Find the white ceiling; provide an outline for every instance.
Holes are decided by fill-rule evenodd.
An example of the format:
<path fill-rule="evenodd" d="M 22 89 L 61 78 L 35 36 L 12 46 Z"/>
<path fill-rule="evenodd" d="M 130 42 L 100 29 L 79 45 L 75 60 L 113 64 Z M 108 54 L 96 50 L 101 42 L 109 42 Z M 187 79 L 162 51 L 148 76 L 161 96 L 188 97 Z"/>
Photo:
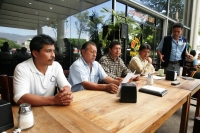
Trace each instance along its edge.
<path fill-rule="evenodd" d="M 70 16 L 80 12 L 87 9 L 95 6 L 110 0 L 0 0 L 0 26 L 27 29 L 35 30 L 39 27 L 37 26 L 41 27 L 47 25 L 53 21 L 58 20 L 64 19 Z"/>

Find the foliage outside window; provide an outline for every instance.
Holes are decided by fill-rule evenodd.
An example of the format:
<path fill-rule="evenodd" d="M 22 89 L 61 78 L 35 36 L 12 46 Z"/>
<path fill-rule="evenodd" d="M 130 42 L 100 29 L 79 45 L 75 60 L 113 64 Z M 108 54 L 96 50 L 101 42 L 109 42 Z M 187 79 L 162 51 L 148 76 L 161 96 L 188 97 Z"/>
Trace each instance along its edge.
<path fill-rule="evenodd" d="M 12 48 L 18 48 L 22 47 L 18 44 L 10 40 L 4 38 L 0 38 L 0 47 L 4 45 L 3 44 L 4 42 L 8 42 L 10 50 Z"/>
<path fill-rule="evenodd" d="M 115 23 L 111 22 L 104 24 L 104 26 L 107 25 L 108 27 L 108 31 L 105 37 L 104 39 L 103 37 L 103 45 L 106 46 L 108 42 L 108 40 L 107 39 L 109 35 L 113 35 L 113 33 L 118 34 L 116 38 L 120 40 L 120 31 L 119 33 L 120 25 L 123 24 L 127 24 L 128 26 L 128 37 L 132 37 L 130 38 L 134 39 L 134 35 L 140 35 L 142 31 L 140 26 L 138 24 L 133 18 L 129 16 L 125 17 L 125 13 L 123 11 L 119 12 L 115 12 L 114 10 L 110 10 L 105 8 L 103 8 L 102 12 L 107 13 L 111 13 L 115 18 Z"/>

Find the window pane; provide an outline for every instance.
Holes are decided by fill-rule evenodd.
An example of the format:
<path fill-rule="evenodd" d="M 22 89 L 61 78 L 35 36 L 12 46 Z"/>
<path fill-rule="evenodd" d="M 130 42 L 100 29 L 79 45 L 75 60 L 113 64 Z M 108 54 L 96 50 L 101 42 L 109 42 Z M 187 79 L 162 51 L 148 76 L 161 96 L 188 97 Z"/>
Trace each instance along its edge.
<path fill-rule="evenodd" d="M 145 6 L 147 6 L 147 7 L 159 12 L 160 13 L 166 15 L 167 14 L 166 10 L 167 12 L 167 0 L 132 0 L 135 1 Z"/>

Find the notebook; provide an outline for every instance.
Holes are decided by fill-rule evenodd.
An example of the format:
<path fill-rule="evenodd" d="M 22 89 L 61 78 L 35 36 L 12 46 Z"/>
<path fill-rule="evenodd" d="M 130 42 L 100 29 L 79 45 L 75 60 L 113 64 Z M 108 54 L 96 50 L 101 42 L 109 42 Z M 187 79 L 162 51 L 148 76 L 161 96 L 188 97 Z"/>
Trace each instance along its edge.
<path fill-rule="evenodd" d="M 185 76 L 182 76 L 183 79 L 188 80 L 194 80 L 194 78 Z"/>
<path fill-rule="evenodd" d="M 154 86 L 146 85 L 147 86 L 143 86 L 143 87 L 139 89 L 139 92 L 147 93 L 150 94 L 162 97 L 163 96 L 166 94 L 167 94 L 168 90 L 167 90 L 164 88 Z"/>

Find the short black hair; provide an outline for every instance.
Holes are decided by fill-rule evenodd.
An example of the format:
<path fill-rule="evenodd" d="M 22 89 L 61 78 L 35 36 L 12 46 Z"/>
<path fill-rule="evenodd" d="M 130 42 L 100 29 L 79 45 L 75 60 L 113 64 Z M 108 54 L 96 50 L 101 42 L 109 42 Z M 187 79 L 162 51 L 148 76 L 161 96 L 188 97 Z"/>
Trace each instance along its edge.
<path fill-rule="evenodd" d="M 82 46 L 81 51 L 82 49 L 86 50 L 90 44 L 91 45 L 92 45 L 96 47 L 96 44 L 95 43 L 91 41 L 89 41 L 85 42 Z M 81 53 L 82 55 L 82 52 Z"/>
<path fill-rule="evenodd" d="M 27 48 L 26 47 L 22 47 L 21 50 L 22 54 L 23 53 L 27 52 Z"/>
<path fill-rule="evenodd" d="M 183 29 L 183 24 L 181 23 L 174 23 L 172 27 L 172 29 L 176 28 L 180 28 Z"/>
<path fill-rule="evenodd" d="M 109 46 L 110 50 L 111 49 L 116 45 L 120 45 L 121 46 L 120 42 L 116 41 L 112 41 Z"/>
<path fill-rule="evenodd" d="M 96 47 L 96 44 L 95 43 L 91 41 L 88 41 L 86 42 L 82 45 L 81 51 L 83 49 L 87 50 L 86 49 L 88 48 L 88 44 L 89 46 L 90 44 Z"/>
<path fill-rule="evenodd" d="M 148 43 L 144 43 L 143 45 L 142 43 L 139 49 L 139 51 L 142 51 L 144 49 L 149 49 L 151 52 L 151 47 Z"/>
<path fill-rule="evenodd" d="M 48 45 L 46 44 L 50 45 L 54 45 L 55 43 L 55 42 L 49 35 L 41 34 L 40 35 L 36 35 L 35 38 L 34 36 L 30 43 L 30 49 L 32 57 L 33 57 L 32 52 L 34 50 L 40 52 L 40 50 L 45 46 L 43 45 Z"/>
<path fill-rule="evenodd" d="M 9 48 L 9 46 L 8 42 L 4 42 L 3 45 L 4 47 Z"/>
<path fill-rule="evenodd" d="M 195 50 L 191 50 L 190 53 L 191 55 L 196 56 L 196 51 Z"/>

